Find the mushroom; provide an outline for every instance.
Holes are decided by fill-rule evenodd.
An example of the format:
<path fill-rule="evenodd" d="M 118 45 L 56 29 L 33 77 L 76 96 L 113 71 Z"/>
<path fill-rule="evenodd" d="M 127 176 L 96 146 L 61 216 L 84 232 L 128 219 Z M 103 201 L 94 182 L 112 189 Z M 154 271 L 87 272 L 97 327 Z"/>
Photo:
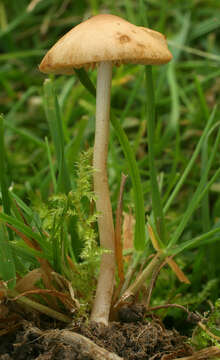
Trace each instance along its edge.
<path fill-rule="evenodd" d="M 97 199 L 96 204 L 96 208 L 99 215 L 98 220 L 99 235 L 101 247 L 108 251 L 104 251 L 101 258 L 100 273 L 97 286 L 96 294 L 91 316 L 91 320 L 103 323 L 107 326 L 108 322 L 114 283 L 115 269 L 114 238 L 114 229 L 106 166 L 108 149 L 109 133 L 110 99 L 112 72 L 112 66 L 126 63 L 141 64 L 163 64 L 168 62 L 173 58 L 167 47 L 167 43 L 165 38 L 161 33 L 142 27 L 136 26 L 117 16 L 106 14 L 100 14 L 89 19 L 76 26 L 62 37 L 48 52 L 43 59 L 39 67 L 40 71 L 45 73 L 66 74 L 74 74 L 74 68 L 94 68 L 97 64 L 96 122 L 94 150 L 93 164 L 94 168 L 94 191 Z"/>

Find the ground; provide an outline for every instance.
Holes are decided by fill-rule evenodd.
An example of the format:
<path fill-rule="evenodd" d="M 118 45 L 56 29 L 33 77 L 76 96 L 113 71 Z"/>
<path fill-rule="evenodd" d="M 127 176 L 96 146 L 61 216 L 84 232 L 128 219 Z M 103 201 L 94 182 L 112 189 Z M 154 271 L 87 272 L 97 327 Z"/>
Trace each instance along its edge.
<path fill-rule="evenodd" d="M 187 356 L 192 354 L 192 349 L 186 342 L 187 338 L 181 335 L 175 330 L 167 330 L 158 317 L 152 316 L 148 318 L 140 318 L 139 314 L 136 310 L 130 309 L 121 313 L 119 322 L 111 322 L 108 327 L 103 325 L 94 323 L 86 324 L 79 321 L 64 329 L 56 328 L 56 325 L 48 319 L 31 321 L 24 320 L 20 321 L 20 327 L 15 331 L 0 337 L 0 360 L 57 360 L 91 360 L 96 359 L 93 348 L 89 350 L 83 345 L 81 346 L 75 339 L 69 340 L 69 335 L 77 333 L 83 335 L 94 343 L 126 360 L 170 360 Z"/>

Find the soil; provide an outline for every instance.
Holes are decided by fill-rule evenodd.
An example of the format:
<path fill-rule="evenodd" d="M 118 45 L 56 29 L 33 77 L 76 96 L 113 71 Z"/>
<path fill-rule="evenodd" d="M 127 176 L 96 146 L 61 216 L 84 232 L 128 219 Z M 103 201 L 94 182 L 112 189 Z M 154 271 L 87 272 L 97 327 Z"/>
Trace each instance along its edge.
<path fill-rule="evenodd" d="M 45 320 L 41 321 L 33 322 L 22 320 L 19 328 L 7 334 L 0 337 L 0 360 L 83 360 L 106 359 L 143 360 L 170 360 L 191 355 L 193 352 L 190 346 L 186 343 L 186 337 L 182 336 L 175 330 L 167 330 L 159 319 L 155 317 L 148 318 L 144 318 L 141 310 L 137 307 L 125 308 L 119 313 L 119 321 L 110 323 L 108 327 L 100 324 L 92 323 L 87 324 L 79 322 L 63 330 L 53 327 L 50 320 L 47 326 Z M 81 338 L 86 340 L 90 338 L 89 347 L 92 343 L 97 349 L 89 348 L 89 351 L 86 343 L 81 343 Z M 84 336 L 79 339 L 72 338 L 72 334 L 80 334 Z M 101 348 L 107 350 L 106 354 L 100 355 L 99 350 Z M 94 355 L 97 350 L 99 355 Z"/>

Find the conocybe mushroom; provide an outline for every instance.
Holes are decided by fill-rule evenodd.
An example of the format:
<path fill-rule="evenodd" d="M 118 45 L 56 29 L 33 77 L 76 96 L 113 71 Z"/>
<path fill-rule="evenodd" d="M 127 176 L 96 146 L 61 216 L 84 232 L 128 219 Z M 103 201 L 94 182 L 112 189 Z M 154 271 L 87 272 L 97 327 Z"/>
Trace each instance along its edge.
<path fill-rule="evenodd" d="M 93 68 L 97 65 L 96 121 L 93 163 L 94 169 L 94 189 L 97 199 L 96 204 L 96 208 L 99 214 L 98 221 L 99 234 L 101 247 L 107 250 L 103 252 L 101 260 L 99 280 L 97 286 L 96 294 L 91 316 L 91 320 L 103 323 L 107 325 L 109 316 L 113 291 L 115 271 L 114 236 L 114 229 L 112 211 L 109 190 L 106 164 L 107 160 L 109 133 L 110 99 L 112 72 L 112 66 L 128 63 L 137 64 L 165 64 L 171 60 L 172 56 L 168 49 L 166 39 L 161 33 L 142 27 L 136 26 L 117 16 L 106 14 L 100 14 L 89 19 L 76 26 L 61 38 L 48 52 L 43 59 L 39 67 L 41 71 L 45 73 L 66 74 L 74 74 L 74 68 Z"/>

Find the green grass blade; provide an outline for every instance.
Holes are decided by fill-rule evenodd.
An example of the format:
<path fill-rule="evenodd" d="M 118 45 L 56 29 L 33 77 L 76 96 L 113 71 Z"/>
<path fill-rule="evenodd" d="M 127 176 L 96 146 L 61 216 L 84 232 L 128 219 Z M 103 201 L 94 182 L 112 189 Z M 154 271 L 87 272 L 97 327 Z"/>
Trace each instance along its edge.
<path fill-rule="evenodd" d="M 43 49 L 35 49 L 33 50 L 28 50 L 13 52 L 8 53 L 4 54 L 0 54 L 0 62 L 5 62 L 11 60 L 17 59 L 21 59 L 33 57 L 39 57 L 39 58 L 45 54 L 45 50 Z M 0 36 L 1 38 L 1 34 Z"/>
<path fill-rule="evenodd" d="M 185 181 L 194 164 L 197 157 L 198 156 L 204 141 L 207 136 L 212 124 L 213 123 L 216 112 L 216 107 L 215 107 L 212 112 L 202 135 L 190 160 L 180 179 L 171 194 L 164 208 L 164 215 L 168 211 L 173 201 L 177 195 Z"/>
<path fill-rule="evenodd" d="M 193 28 L 191 33 L 190 34 L 190 40 L 194 40 L 199 37 L 204 35 L 217 29 L 220 27 L 220 20 L 218 17 L 214 16 L 212 17 L 202 21 L 199 21 Z"/>
<path fill-rule="evenodd" d="M 2 116 L 0 114 L 0 181 L 2 198 L 2 202 L 4 211 L 6 214 L 10 214 L 10 201 L 7 184 L 6 178 L 5 174 L 6 174 L 5 160 L 5 156 L 4 137 L 4 121 Z"/>
<path fill-rule="evenodd" d="M 216 179 L 219 177 L 220 173 L 220 168 L 219 168 L 209 182 L 205 185 L 208 174 L 217 151 L 218 146 L 220 141 L 220 128 L 218 134 L 218 135 L 214 146 L 208 162 L 207 166 L 198 186 L 187 209 L 184 214 L 180 223 L 170 241 L 168 247 L 169 248 L 176 243 L 184 230 L 190 218 L 202 199 L 203 199 Z"/>
<path fill-rule="evenodd" d="M 70 191 L 71 187 L 70 175 L 69 175 L 64 154 L 65 150 L 64 149 L 64 142 L 62 124 L 58 102 L 55 93 L 52 80 L 51 79 L 47 79 L 44 84 L 44 93 L 45 109 L 48 122 L 55 150 L 56 157 L 59 171 L 57 185 L 57 191 L 66 193 L 66 194 Z"/>
<path fill-rule="evenodd" d="M 220 71 L 219 69 L 212 72 L 209 71 L 209 72 L 205 77 L 201 79 L 201 84 L 206 84 L 213 79 L 215 79 L 219 77 L 220 75 Z M 195 90 L 195 86 L 194 82 L 192 82 L 184 88 L 184 92 L 189 95 L 191 93 Z M 170 96 L 169 96 L 158 99 L 158 105 L 169 105 L 170 103 Z M 219 62 L 219 59 L 218 60 Z"/>
<path fill-rule="evenodd" d="M 218 227 L 206 233 L 196 237 L 190 240 L 184 242 L 173 249 L 172 248 L 168 250 L 167 254 L 170 256 L 175 256 L 183 251 L 187 249 L 191 249 L 198 246 L 205 244 L 211 243 L 215 241 L 220 241 L 220 227 Z"/>
<path fill-rule="evenodd" d="M 209 198 L 209 194 L 207 193 L 204 197 L 202 201 L 201 212 L 203 228 L 204 232 L 208 231 L 210 228 L 210 213 Z M 208 159 L 208 142 L 206 138 L 202 146 L 201 157 L 201 176 L 205 171 Z M 205 183 L 207 183 L 208 178 L 206 176 Z"/>
<path fill-rule="evenodd" d="M 171 112 L 169 124 L 169 128 L 171 129 L 171 133 L 172 133 L 178 129 L 179 125 L 180 108 L 179 99 L 179 94 L 176 76 L 175 62 L 173 60 L 168 66 L 168 72 L 167 72 L 169 87 L 170 85 L 171 101 Z"/>
<path fill-rule="evenodd" d="M 35 93 L 39 92 L 38 91 L 37 87 L 33 86 L 29 88 L 28 89 L 28 90 L 23 93 L 20 99 L 16 102 L 15 103 L 11 108 L 7 115 L 6 119 L 9 123 L 9 121 L 14 122 L 15 116 L 15 115 L 18 111 L 18 110 L 22 108 L 22 107 L 25 103 L 30 97 L 32 95 Z"/>
<path fill-rule="evenodd" d="M 207 232 L 210 228 L 210 212 L 209 199 L 209 195 L 208 192 L 204 198 L 203 197 L 201 208 L 202 223 L 204 232 Z M 202 87 L 198 78 L 196 76 L 195 81 L 195 83 L 200 102 L 202 113 L 203 121 L 206 122 L 209 118 L 209 110 L 206 101 L 205 95 L 202 89 Z M 208 139 L 205 139 L 201 149 L 201 176 L 205 171 L 208 159 Z M 206 184 L 207 182 L 207 177 L 205 180 Z"/>
<path fill-rule="evenodd" d="M 129 111 L 133 103 L 137 93 L 140 87 L 140 85 L 143 79 L 144 73 L 144 69 L 141 69 L 140 73 L 136 81 L 135 85 L 130 94 L 127 101 L 124 109 L 120 117 L 120 121 L 122 124 Z"/>
<path fill-rule="evenodd" d="M 136 250 L 143 250 L 146 244 L 145 227 L 145 218 L 144 201 L 143 192 L 140 175 L 136 160 L 132 149 L 130 145 L 127 137 L 124 131 L 119 122 L 116 118 L 112 111 L 111 116 L 111 121 L 123 150 L 126 159 L 128 164 L 129 172 L 133 186 L 135 207 L 135 217 L 136 221 L 135 228 L 135 238 L 134 243 Z"/>
<path fill-rule="evenodd" d="M 124 0 L 124 3 L 126 11 L 126 19 L 132 23 L 135 24 L 136 19 L 133 8 L 134 2 L 131 0 Z"/>
<path fill-rule="evenodd" d="M 45 148 L 45 145 L 43 141 L 35 135 L 26 129 L 22 129 L 20 126 L 19 128 L 12 125 L 9 121 L 5 121 L 5 127 L 6 127 L 11 130 L 15 133 L 19 135 L 21 137 L 36 144 L 36 145 L 40 147 Z"/>
<path fill-rule="evenodd" d="M 13 288 L 16 282 L 16 273 L 13 254 L 10 247 L 10 243 L 7 239 L 7 235 L 5 231 L 4 232 L 4 228 L 0 223 L 0 260 L 1 258 L 0 265 L 0 278 L 7 282 L 9 289 Z"/>
<path fill-rule="evenodd" d="M 52 157 L 48 141 L 47 137 L 46 136 L 45 140 L 47 152 L 48 159 L 50 170 L 51 177 L 53 185 L 54 191 L 56 194 L 57 192 L 57 184 L 55 174 L 54 168 L 52 160 Z"/>
<path fill-rule="evenodd" d="M 96 97 L 96 89 L 94 85 L 88 76 L 86 72 L 83 68 L 79 69 L 74 69 L 75 72 L 78 78 L 84 87 L 95 97 Z"/>
<path fill-rule="evenodd" d="M 68 98 L 68 97 L 71 92 L 76 81 L 77 80 L 73 77 L 70 77 L 66 83 L 65 84 L 60 95 L 59 96 L 59 104 L 62 114 L 64 107 L 65 109 L 66 102 Z"/>
<path fill-rule="evenodd" d="M 148 20 L 147 15 L 146 17 L 147 12 L 147 8 L 143 0 L 139 0 L 139 6 L 138 4 L 139 14 L 139 20 L 137 25 L 147 27 L 149 27 Z"/>
<path fill-rule="evenodd" d="M 88 118 L 83 118 L 79 120 L 76 126 L 77 130 L 77 133 L 70 143 L 68 144 L 66 148 L 66 152 L 68 167 L 70 169 L 72 169 L 74 164 L 77 160 L 77 159 L 80 149 L 83 139 L 88 123 Z"/>
<path fill-rule="evenodd" d="M 24 11 L 12 21 L 8 24 L 6 25 L 8 26 L 3 29 L 4 30 L 0 30 L 0 38 L 10 33 L 11 32 L 23 22 L 24 22 L 27 17 L 30 17 L 30 13 L 29 13 L 26 11 Z"/>
<path fill-rule="evenodd" d="M 23 266 L 23 271 L 21 272 L 26 272 L 27 268 L 31 262 L 32 266 L 38 267 L 39 266 L 39 262 L 37 261 L 37 257 L 39 257 L 44 258 L 48 260 L 45 255 L 41 252 L 35 250 L 28 247 L 21 241 L 18 242 L 10 242 L 9 244 L 13 254 L 16 254 L 15 261 L 15 265 L 16 263 L 16 257 L 17 257 L 22 260 Z M 17 265 L 16 266 L 16 270 L 18 270 Z"/>
<path fill-rule="evenodd" d="M 46 243 L 44 238 L 43 240 L 42 237 L 37 233 L 33 231 L 32 230 L 29 226 L 26 225 L 21 221 L 9 215 L 2 213 L 0 213 L 0 221 L 1 221 L 5 224 L 9 224 L 16 228 L 19 231 L 31 239 L 32 238 L 36 240 L 42 248 L 43 249 L 47 247 L 47 241 Z"/>
<path fill-rule="evenodd" d="M 171 51 L 173 55 L 174 58 L 173 61 L 177 62 L 181 54 L 182 48 L 186 42 L 187 41 L 190 28 L 190 16 L 189 14 L 185 14 L 182 19 L 182 25 L 180 29 L 181 29 L 173 39 L 172 42 L 179 44 L 178 45 L 180 46 L 177 48 L 172 46 L 172 43 L 171 44 Z"/>
<path fill-rule="evenodd" d="M 0 114 L 0 185 L 3 208 L 3 209 L 5 213 L 10 215 L 10 208 L 11 204 L 10 203 L 10 199 L 7 182 L 6 177 L 5 155 L 4 138 L 4 120 L 2 116 Z M 7 229 L 10 241 L 11 240 L 13 240 L 13 234 L 11 230 Z"/>
<path fill-rule="evenodd" d="M 10 195 L 11 197 L 18 205 L 25 213 L 25 215 L 26 213 L 31 220 L 33 217 L 33 212 L 23 201 L 23 200 L 12 191 L 11 190 Z"/>
<path fill-rule="evenodd" d="M 150 179 L 152 199 L 152 207 L 154 218 L 158 233 L 162 241 L 165 242 L 166 235 L 165 232 L 165 225 L 162 206 L 161 198 L 158 184 L 157 179 L 157 173 L 155 163 L 154 145 L 155 123 L 155 109 L 154 88 L 152 74 L 152 70 L 151 66 L 146 66 L 146 84 L 147 106 L 147 123 L 148 143 L 149 165 L 150 175 Z"/>

